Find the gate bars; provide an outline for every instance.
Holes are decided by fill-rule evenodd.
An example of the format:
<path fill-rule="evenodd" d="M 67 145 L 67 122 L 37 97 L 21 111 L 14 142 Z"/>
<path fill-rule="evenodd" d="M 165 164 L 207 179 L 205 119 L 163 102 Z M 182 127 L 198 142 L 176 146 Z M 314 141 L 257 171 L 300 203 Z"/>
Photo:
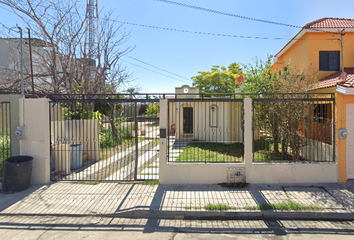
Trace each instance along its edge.
<path fill-rule="evenodd" d="M 253 131 L 254 135 L 253 150 L 253 162 L 335 162 L 336 158 L 335 147 L 335 101 L 334 94 L 275 94 L 273 95 L 266 95 L 262 98 L 253 99 Z"/>
<path fill-rule="evenodd" d="M 5 166 L 5 160 L 10 157 L 11 157 L 11 130 L 10 132 L 11 126 L 11 125 L 10 102 L 0 102 L 0 183 L 2 180 L 4 164 Z"/>
<path fill-rule="evenodd" d="M 174 99 L 168 99 L 168 124 L 169 128 L 168 143 L 168 162 L 197 163 L 219 163 L 244 162 L 244 156 L 243 133 L 244 128 L 243 123 L 243 99 L 236 99 L 233 93 L 225 97 L 201 96 L 194 98 L 186 99 L 176 95 Z"/>
<path fill-rule="evenodd" d="M 50 110 L 51 145 L 51 180 L 82 181 L 126 181 L 152 179 L 158 179 L 158 139 L 159 119 L 158 115 L 159 109 L 159 95 L 126 95 L 122 94 L 116 95 L 83 95 L 51 95 Z"/>

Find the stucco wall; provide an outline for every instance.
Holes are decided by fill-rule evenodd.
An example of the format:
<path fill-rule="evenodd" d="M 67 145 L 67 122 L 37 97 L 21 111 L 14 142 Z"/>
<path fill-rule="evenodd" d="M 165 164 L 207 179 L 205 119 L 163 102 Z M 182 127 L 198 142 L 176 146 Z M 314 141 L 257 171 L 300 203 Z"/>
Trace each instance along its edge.
<path fill-rule="evenodd" d="M 44 184 L 49 183 L 50 179 L 50 142 L 49 119 L 49 115 L 48 111 L 49 107 L 49 99 L 20 99 L 20 109 L 19 113 L 20 117 L 20 124 L 25 126 L 27 136 L 25 140 L 20 140 L 20 155 L 28 155 L 33 157 L 33 164 L 31 184 Z"/>
<path fill-rule="evenodd" d="M 354 103 L 354 95 L 344 95 L 340 93 L 336 93 L 336 141 L 338 149 L 338 164 L 339 178 L 339 182 L 346 182 L 347 180 L 347 154 L 346 139 L 339 139 L 338 134 L 338 130 L 341 129 L 346 129 L 347 127 L 347 120 L 346 105 L 349 103 Z"/>
<path fill-rule="evenodd" d="M 287 163 L 273 163 L 269 164 L 253 163 L 252 142 L 253 135 L 252 132 L 252 99 L 245 99 L 244 103 L 245 123 L 245 134 L 244 138 L 245 148 L 245 163 L 221 164 L 213 164 L 167 163 L 167 139 L 160 139 L 160 147 L 159 180 L 161 184 L 215 184 L 227 181 L 227 168 L 232 167 L 245 167 L 246 171 L 246 181 L 249 183 L 294 183 L 327 182 L 337 182 L 338 178 L 338 169 L 336 163 L 295 163 L 291 164 Z M 167 127 L 167 114 L 161 114 L 167 111 L 167 99 L 160 101 L 160 128 Z"/>

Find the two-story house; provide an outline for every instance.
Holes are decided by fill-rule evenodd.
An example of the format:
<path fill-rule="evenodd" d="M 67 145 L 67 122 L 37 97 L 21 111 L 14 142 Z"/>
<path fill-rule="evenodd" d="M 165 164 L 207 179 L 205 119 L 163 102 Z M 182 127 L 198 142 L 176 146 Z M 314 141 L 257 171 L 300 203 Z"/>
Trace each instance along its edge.
<path fill-rule="evenodd" d="M 338 174 L 340 182 L 345 182 L 349 179 L 354 179 L 354 44 L 354 19 L 332 18 L 323 18 L 306 24 L 276 55 L 273 68 L 278 70 L 280 74 L 285 71 L 288 64 L 291 68 L 301 72 L 311 72 L 318 79 L 318 83 L 314 87 L 314 92 L 323 93 L 335 93 L 335 106 L 331 106 L 331 104 L 322 104 L 314 109 L 320 113 L 321 117 L 335 121 L 336 131 L 335 141 L 337 149 Z M 347 130 L 347 138 L 338 135 L 341 128 Z M 335 107 L 335 114 L 332 117 L 333 107 Z"/>

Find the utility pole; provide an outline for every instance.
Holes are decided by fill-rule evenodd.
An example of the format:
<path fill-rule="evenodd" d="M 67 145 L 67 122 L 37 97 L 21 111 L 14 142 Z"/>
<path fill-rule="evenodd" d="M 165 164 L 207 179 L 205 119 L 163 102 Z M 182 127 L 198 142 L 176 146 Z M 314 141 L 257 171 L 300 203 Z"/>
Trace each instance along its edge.
<path fill-rule="evenodd" d="M 27 26 L 28 31 L 29 45 L 30 62 L 31 75 L 32 85 L 32 97 L 34 97 L 34 83 L 33 70 L 32 55 L 31 40 L 30 30 Z"/>
<path fill-rule="evenodd" d="M 343 43 L 343 36 L 345 35 L 344 30 L 346 29 L 342 29 L 340 35 L 341 33 L 341 49 L 342 55 L 341 53 L 342 57 L 342 80 L 344 80 L 344 58 Z"/>
<path fill-rule="evenodd" d="M 21 27 L 17 26 L 17 27 L 20 31 L 20 44 L 21 60 L 21 98 L 25 98 L 24 93 L 24 85 L 23 68 L 23 31 Z"/>

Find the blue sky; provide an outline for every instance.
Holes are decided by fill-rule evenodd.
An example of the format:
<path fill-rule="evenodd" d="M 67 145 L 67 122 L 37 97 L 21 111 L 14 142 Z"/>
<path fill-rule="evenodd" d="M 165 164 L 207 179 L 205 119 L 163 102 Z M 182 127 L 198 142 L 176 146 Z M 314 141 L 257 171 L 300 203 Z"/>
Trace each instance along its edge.
<path fill-rule="evenodd" d="M 122 25 L 126 30 L 131 32 L 129 41 L 125 45 L 136 46 L 129 56 L 134 58 L 124 57 L 122 64 L 127 66 L 133 74 L 135 81 L 129 84 L 141 86 L 141 92 L 159 93 L 164 92 L 173 93 L 175 87 L 192 83 L 189 79 L 200 71 L 210 70 L 213 65 L 222 65 L 227 66 L 234 62 L 245 63 L 252 63 L 256 56 L 262 59 L 266 59 L 268 54 L 275 54 L 301 29 L 248 20 L 187 8 L 153 0 L 98 0 L 99 9 L 103 7 L 103 11 L 113 10 L 113 16 L 119 21 L 159 27 L 200 32 L 241 36 L 248 36 L 252 38 L 226 37 L 163 30 L 126 24 Z M 354 0 L 348 0 L 266 0 L 173 0 L 177 2 L 244 16 L 254 18 L 300 26 L 312 21 L 325 17 L 353 18 Z M 17 23 L 21 24 L 20 18 L 0 7 L 0 22 L 10 27 Z M 267 39 L 257 39 L 254 37 L 282 38 L 281 40 Z M 184 78 L 165 72 L 160 69 L 168 71 L 184 77 Z M 142 62 L 158 67 L 158 69 L 143 63 Z M 172 77 L 172 78 L 160 75 L 155 72 Z"/>

